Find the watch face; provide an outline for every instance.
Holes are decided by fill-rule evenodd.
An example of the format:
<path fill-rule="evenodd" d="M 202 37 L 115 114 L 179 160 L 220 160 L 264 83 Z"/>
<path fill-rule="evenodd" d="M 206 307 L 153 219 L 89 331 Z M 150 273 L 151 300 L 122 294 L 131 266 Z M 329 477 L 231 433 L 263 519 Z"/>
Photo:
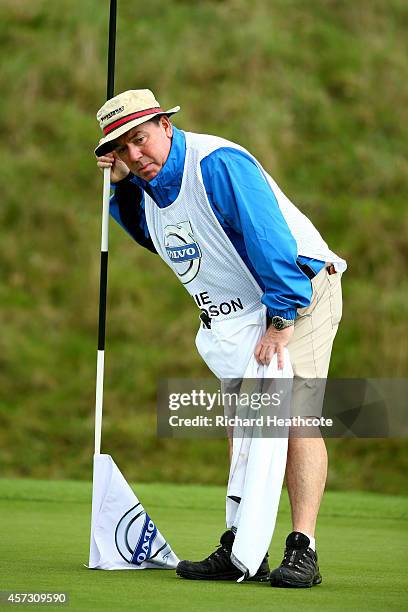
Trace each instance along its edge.
<path fill-rule="evenodd" d="M 283 318 L 278 316 L 274 316 L 273 318 L 272 316 L 272 325 L 278 330 L 282 330 L 284 327 L 284 322 Z"/>

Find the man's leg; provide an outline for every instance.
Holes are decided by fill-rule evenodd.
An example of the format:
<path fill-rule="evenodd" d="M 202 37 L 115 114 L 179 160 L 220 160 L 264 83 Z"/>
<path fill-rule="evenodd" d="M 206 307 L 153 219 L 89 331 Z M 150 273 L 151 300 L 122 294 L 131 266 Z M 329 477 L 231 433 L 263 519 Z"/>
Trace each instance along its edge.
<path fill-rule="evenodd" d="M 321 416 L 325 387 L 325 381 L 328 372 L 332 347 L 341 314 L 341 276 L 337 274 L 330 276 L 325 269 L 313 280 L 313 296 L 311 306 L 305 309 L 295 324 L 294 336 L 288 346 L 295 374 L 292 403 L 292 416 Z M 293 428 L 289 437 L 286 479 L 291 507 L 293 530 L 314 537 L 317 517 L 326 482 L 328 461 L 325 443 L 318 428 L 306 429 Z"/>
<path fill-rule="evenodd" d="M 284 557 L 280 566 L 270 573 L 271 586 L 284 587 L 310 587 L 322 582 L 316 553 L 314 536 L 317 517 L 327 477 L 327 454 L 324 440 L 314 432 L 301 432 L 293 428 L 289 440 L 286 475 L 286 479 L 291 507 L 293 530 L 287 537 Z M 295 323 L 294 335 L 288 346 L 295 375 L 292 398 L 292 416 L 321 416 L 321 405 L 333 342 L 341 316 L 341 276 L 336 274 L 330 276 L 324 268 L 312 281 L 313 291 L 312 302 L 308 308 L 298 310 L 299 317 Z"/>
<path fill-rule="evenodd" d="M 286 480 L 291 507 L 293 531 L 301 532 L 309 536 L 314 536 L 317 517 L 325 485 L 327 474 L 327 453 L 324 439 L 320 437 L 312 438 L 295 437 L 289 437 L 288 453 L 286 473 Z"/>

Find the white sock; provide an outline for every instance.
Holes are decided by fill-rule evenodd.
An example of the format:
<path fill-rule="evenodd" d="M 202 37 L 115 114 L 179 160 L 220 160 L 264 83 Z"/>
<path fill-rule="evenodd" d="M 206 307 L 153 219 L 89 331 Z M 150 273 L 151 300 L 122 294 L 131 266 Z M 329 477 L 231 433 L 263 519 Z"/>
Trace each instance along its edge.
<path fill-rule="evenodd" d="M 306 533 L 302 532 L 305 536 L 309 538 L 310 542 L 309 546 L 315 553 L 316 551 L 316 542 L 314 537 Z"/>

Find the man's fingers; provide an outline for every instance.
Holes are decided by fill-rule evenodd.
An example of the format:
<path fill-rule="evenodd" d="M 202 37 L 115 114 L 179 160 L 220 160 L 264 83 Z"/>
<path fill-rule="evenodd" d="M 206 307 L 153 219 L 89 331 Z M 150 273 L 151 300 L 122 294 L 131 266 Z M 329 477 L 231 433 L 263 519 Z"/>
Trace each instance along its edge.
<path fill-rule="evenodd" d="M 110 162 L 98 161 L 97 164 L 98 167 L 101 168 L 111 168 L 112 166 L 112 162 Z"/>
<path fill-rule="evenodd" d="M 280 344 L 266 344 L 260 341 L 255 348 L 254 355 L 258 363 L 264 365 L 269 365 L 276 351 L 277 354 L 277 361 L 278 369 L 283 369 L 284 365 L 284 345 Z"/>
<path fill-rule="evenodd" d="M 265 365 L 269 364 L 274 354 L 276 349 L 274 345 L 265 344 L 260 341 L 257 346 L 254 353 L 255 357 L 260 364 Z"/>
<path fill-rule="evenodd" d="M 276 351 L 277 353 L 277 346 L 275 345 L 270 345 L 268 348 L 267 354 L 266 356 L 265 365 L 269 365 L 275 353 Z"/>
<path fill-rule="evenodd" d="M 107 154 L 97 158 L 97 166 L 102 170 L 106 168 L 112 168 L 113 165 L 115 160 L 112 154 Z"/>
<path fill-rule="evenodd" d="M 263 365 L 265 364 L 266 352 L 268 347 L 260 341 L 257 346 L 254 354 L 259 364 Z"/>
<path fill-rule="evenodd" d="M 264 365 L 265 364 L 265 360 L 267 348 L 263 343 L 261 346 L 261 349 L 259 355 L 259 362 Z"/>
<path fill-rule="evenodd" d="M 259 341 L 255 348 L 254 355 L 259 364 L 260 362 L 261 364 L 260 358 L 260 354 L 262 347 L 262 343 L 263 342 Z"/>
<path fill-rule="evenodd" d="M 282 344 L 278 345 L 277 350 L 278 369 L 282 370 L 284 366 L 284 348 Z"/>

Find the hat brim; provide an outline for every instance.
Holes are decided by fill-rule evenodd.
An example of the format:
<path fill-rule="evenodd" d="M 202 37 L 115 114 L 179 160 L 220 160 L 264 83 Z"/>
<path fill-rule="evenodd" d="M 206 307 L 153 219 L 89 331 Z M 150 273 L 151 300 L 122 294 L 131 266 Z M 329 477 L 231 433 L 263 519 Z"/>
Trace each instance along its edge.
<path fill-rule="evenodd" d="M 163 111 L 135 119 L 119 127 L 104 138 L 100 142 L 94 151 L 95 155 L 98 157 L 111 152 L 114 148 L 114 141 L 121 136 L 133 128 L 152 119 L 153 117 L 163 115 L 170 116 L 180 111 L 180 106 L 177 106 L 167 111 Z"/>

